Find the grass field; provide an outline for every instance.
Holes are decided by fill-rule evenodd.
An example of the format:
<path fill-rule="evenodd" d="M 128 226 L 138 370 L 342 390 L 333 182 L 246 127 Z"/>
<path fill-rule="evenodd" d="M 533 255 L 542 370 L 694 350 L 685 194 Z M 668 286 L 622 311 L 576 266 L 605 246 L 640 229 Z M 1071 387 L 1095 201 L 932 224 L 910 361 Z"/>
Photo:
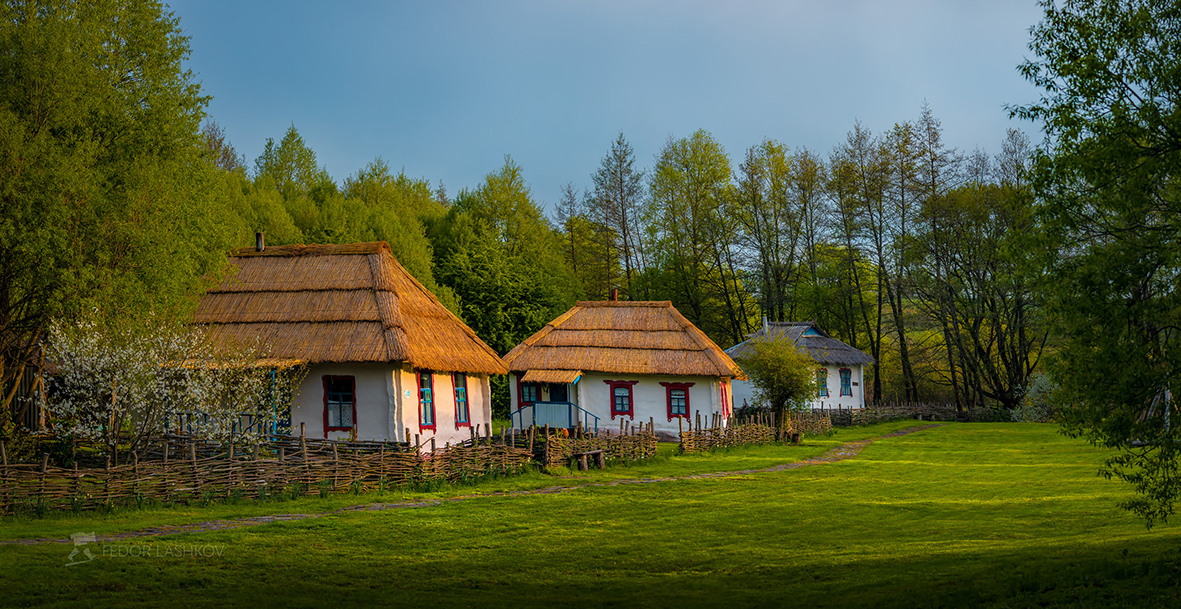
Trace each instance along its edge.
<path fill-rule="evenodd" d="M 329 511 L 358 503 L 439 500 L 425 507 L 353 512 L 228 530 L 85 545 L 97 559 L 66 567 L 73 544 L 0 545 L 0 597 L 4 605 L 135 606 L 185 605 L 270 606 L 370 605 L 441 606 L 663 606 L 1134 607 L 1181 606 L 1181 534 L 1173 524 L 1146 531 L 1140 521 L 1115 507 L 1128 488 L 1095 476 L 1104 453 L 1058 434 L 1054 426 L 1031 424 L 953 424 L 875 442 L 853 459 L 787 471 L 633 484 L 635 480 L 762 468 L 817 456 L 842 443 L 881 435 L 916 423 L 897 422 L 808 439 L 803 446 L 770 446 L 675 458 L 666 445 L 652 462 L 583 473 L 533 474 L 429 492 L 300 499 L 282 502 L 129 510 L 106 515 L 53 515 L 43 520 L 21 517 L 0 520 L 0 540 L 67 537 L 76 531 L 103 534 L 220 519 Z M 576 487 L 565 491 L 506 496 L 492 493 L 555 487 Z"/>

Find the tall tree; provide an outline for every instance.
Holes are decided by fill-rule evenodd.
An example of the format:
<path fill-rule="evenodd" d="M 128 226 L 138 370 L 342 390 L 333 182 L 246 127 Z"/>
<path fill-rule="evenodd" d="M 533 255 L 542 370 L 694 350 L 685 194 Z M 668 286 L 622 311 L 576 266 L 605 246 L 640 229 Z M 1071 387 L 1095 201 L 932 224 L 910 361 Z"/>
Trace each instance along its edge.
<path fill-rule="evenodd" d="M 83 311 L 97 310 L 102 317 L 135 318 L 149 311 L 182 320 L 203 277 L 210 277 L 223 267 L 233 228 L 224 223 L 224 201 L 206 196 L 217 172 L 204 156 L 199 129 L 207 99 L 182 63 L 189 54 L 188 41 L 173 15 L 156 2 L 100 0 L 78 1 L 13 1 L 0 6 L 0 122 L 0 264 L 0 405 L 10 407 L 25 367 L 38 364 L 37 351 L 51 320 L 69 320 Z"/>
<path fill-rule="evenodd" d="M 1052 369 L 1060 384 L 1062 402 L 1072 405 L 1061 412 L 1066 431 L 1117 451 L 1106 471 L 1133 484 L 1139 494 L 1123 505 L 1143 516 L 1150 525 L 1168 518 L 1181 488 L 1178 461 L 1181 456 L 1181 418 L 1172 399 L 1181 388 L 1181 294 L 1177 279 L 1181 272 L 1181 129 L 1181 37 L 1181 4 L 1148 0 L 1076 0 L 1060 6 L 1043 1 L 1044 19 L 1033 29 L 1030 47 L 1036 57 L 1020 66 L 1024 75 L 1044 91 L 1040 100 L 1015 112 L 1043 123 L 1047 138 L 1036 160 L 1033 181 L 1047 240 L 1042 263 L 1050 270 L 1045 295 L 1065 337 Z"/>
<path fill-rule="evenodd" d="M 658 241 L 659 264 L 666 275 L 665 285 L 671 299 L 688 318 L 721 343 L 733 344 L 741 341 L 749 329 L 750 320 L 743 310 L 744 289 L 735 273 L 732 248 L 736 247 L 737 231 L 728 207 L 733 197 L 729 159 L 721 145 L 707 132 L 699 130 L 691 136 L 677 140 L 670 138 L 658 156 L 651 180 L 651 215 Z"/>
<path fill-rule="evenodd" d="M 463 319 L 490 347 L 503 354 L 570 307 L 579 293 L 578 282 L 564 261 L 562 238 L 551 226 L 534 200 L 519 165 L 507 156 L 504 167 L 487 175 L 479 187 L 461 191 L 445 215 L 431 223 L 429 232 L 434 248 L 438 281 L 450 287 L 458 295 Z M 493 376 L 493 407 L 506 417 L 509 402 L 507 379 Z"/>
<path fill-rule="evenodd" d="M 608 230 L 600 234 L 610 237 L 613 243 L 603 243 L 607 251 L 618 256 L 623 273 L 623 280 L 629 297 L 636 298 L 640 295 L 634 291 L 636 276 L 641 271 L 642 231 L 638 225 L 640 204 L 644 196 L 644 171 L 636 169 L 633 149 L 621 131 L 607 155 L 601 160 L 599 168 L 592 176 L 594 189 L 589 201 L 592 215 Z"/>

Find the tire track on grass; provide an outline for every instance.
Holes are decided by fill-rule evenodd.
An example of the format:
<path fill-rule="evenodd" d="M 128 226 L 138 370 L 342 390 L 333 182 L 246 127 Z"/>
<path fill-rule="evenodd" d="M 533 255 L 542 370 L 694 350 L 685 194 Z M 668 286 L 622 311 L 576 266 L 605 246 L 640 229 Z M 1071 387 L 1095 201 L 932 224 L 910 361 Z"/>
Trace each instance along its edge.
<path fill-rule="evenodd" d="M 369 512 L 430 507 L 482 498 L 555 494 L 592 487 L 611 487 L 623 485 L 646 484 L 684 480 L 712 479 L 763 473 L 780 472 L 842 461 L 856 456 L 874 441 L 897 437 L 940 426 L 940 423 L 902 429 L 874 438 L 845 443 L 817 457 L 765 468 L 716 472 L 656 478 L 626 479 L 548 487 L 533 489 L 472 494 L 437 499 L 361 504 L 324 512 L 283 514 L 210 521 L 178 525 L 165 525 L 118 533 L 94 536 L 97 543 L 116 542 L 183 534 L 224 531 L 280 522 L 292 522 L 357 512 Z M 70 538 L 32 538 L 28 539 L 0 540 L 0 545 L 33 545 L 74 543 Z"/>

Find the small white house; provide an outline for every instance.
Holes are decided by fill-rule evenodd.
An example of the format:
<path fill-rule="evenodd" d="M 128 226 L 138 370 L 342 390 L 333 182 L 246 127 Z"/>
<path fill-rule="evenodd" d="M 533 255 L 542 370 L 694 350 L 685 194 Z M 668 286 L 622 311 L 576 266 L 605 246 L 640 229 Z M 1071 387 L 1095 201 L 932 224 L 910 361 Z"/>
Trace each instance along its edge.
<path fill-rule="evenodd" d="M 339 245 L 298 245 L 266 247 L 259 245 L 234 252 L 229 260 L 237 272 L 201 298 L 193 322 L 206 326 L 214 339 L 228 344 L 260 341 L 270 349 L 269 365 L 280 367 L 299 364 L 309 367 L 290 410 L 290 432 L 320 438 L 398 441 L 443 444 L 469 438 L 473 427 L 492 421 L 489 375 L 508 373 L 501 359 L 397 262 L 386 242 Z"/>
<path fill-rule="evenodd" d="M 750 348 L 750 342 L 769 336 L 783 336 L 805 351 L 818 364 L 816 369 L 818 392 L 812 403 L 812 409 L 860 409 L 865 407 L 864 365 L 875 362 L 871 356 L 839 340 L 830 337 L 814 322 L 764 322 L 763 328 L 749 336 L 747 340 L 726 350 L 728 355 L 739 361 Z M 735 381 L 733 389 L 735 404 L 740 407 L 746 404 L 752 404 L 754 389 L 749 381 Z"/>
<path fill-rule="evenodd" d="M 707 424 L 715 414 L 727 418 L 732 412 L 731 381 L 735 378 L 746 378 L 739 367 L 711 340 L 666 301 L 652 302 L 582 301 L 509 352 L 504 359 L 510 371 L 512 422 L 517 429 L 537 425 L 568 428 L 581 423 L 587 430 L 618 430 L 621 424 L 627 426 L 652 423 L 661 436 L 673 435 L 699 416 Z"/>

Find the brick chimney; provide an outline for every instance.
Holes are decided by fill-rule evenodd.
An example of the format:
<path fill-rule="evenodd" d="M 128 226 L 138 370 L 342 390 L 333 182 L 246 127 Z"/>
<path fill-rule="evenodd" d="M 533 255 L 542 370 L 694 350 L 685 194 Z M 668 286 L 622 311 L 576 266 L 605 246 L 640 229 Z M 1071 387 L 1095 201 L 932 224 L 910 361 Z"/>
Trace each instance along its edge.
<path fill-rule="evenodd" d="M 612 302 L 618 302 L 618 289 L 613 287 L 610 291 L 609 300 Z"/>

